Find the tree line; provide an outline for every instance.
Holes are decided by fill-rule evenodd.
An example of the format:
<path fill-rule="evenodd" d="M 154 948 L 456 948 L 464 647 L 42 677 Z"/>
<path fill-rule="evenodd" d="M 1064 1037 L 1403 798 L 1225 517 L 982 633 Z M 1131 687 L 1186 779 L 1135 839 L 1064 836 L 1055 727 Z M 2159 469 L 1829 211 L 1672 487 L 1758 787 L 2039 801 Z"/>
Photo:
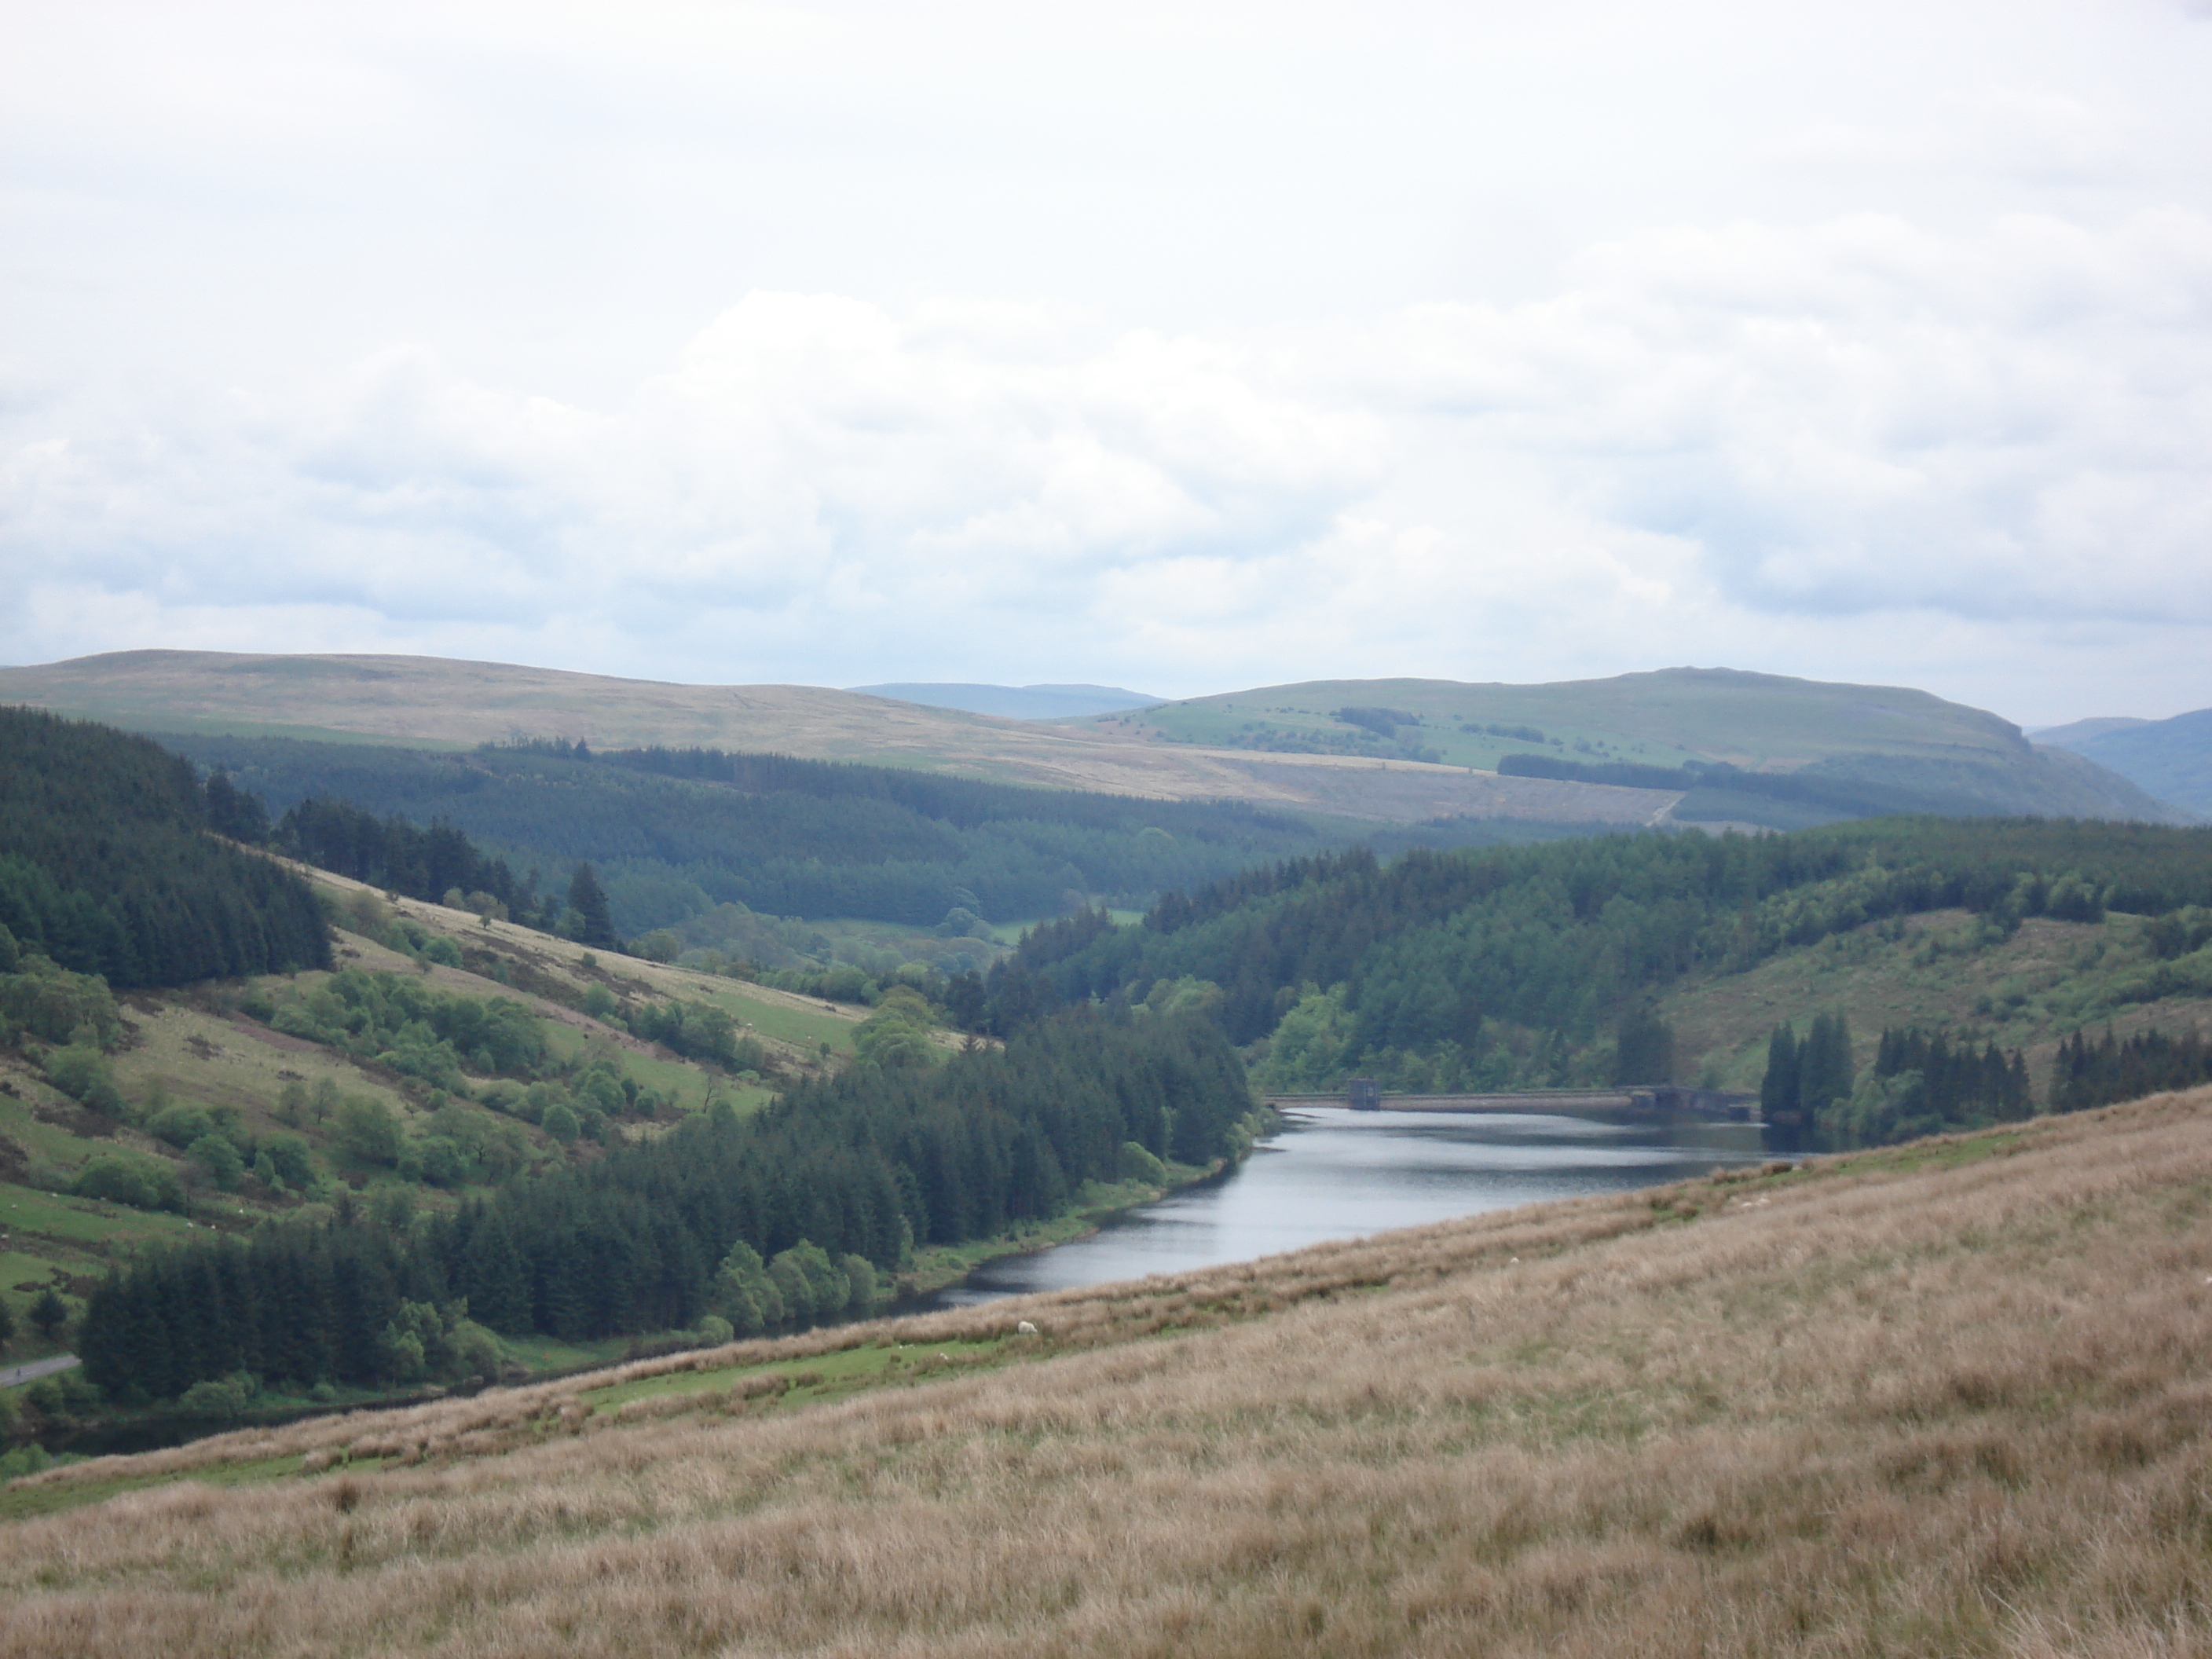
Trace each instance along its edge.
<path fill-rule="evenodd" d="M 1871 1146 L 2024 1119 L 2033 1114 L 2034 1103 L 2024 1054 L 1986 1041 L 1978 1051 L 1966 1040 L 1954 1044 L 1946 1032 L 1914 1027 L 1887 1028 L 1881 1035 L 1873 1063 L 1863 1077 L 1854 1065 L 1848 1022 L 1840 1013 L 1817 1014 L 1802 1039 L 1790 1024 L 1778 1025 L 1771 1035 L 1760 1093 L 1761 1116 L 1783 1128 L 1807 1130 L 1816 1143 L 1835 1147 Z"/>
<path fill-rule="evenodd" d="M 2118 1040 L 2109 1027 L 2100 1039 L 2078 1031 L 2061 1045 L 2053 1066 L 2051 1097 L 2053 1110 L 2078 1110 L 2166 1091 L 2184 1089 L 2212 1081 L 2212 1046 L 2194 1029 L 2177 1037 L 2153 1029 Z"/>

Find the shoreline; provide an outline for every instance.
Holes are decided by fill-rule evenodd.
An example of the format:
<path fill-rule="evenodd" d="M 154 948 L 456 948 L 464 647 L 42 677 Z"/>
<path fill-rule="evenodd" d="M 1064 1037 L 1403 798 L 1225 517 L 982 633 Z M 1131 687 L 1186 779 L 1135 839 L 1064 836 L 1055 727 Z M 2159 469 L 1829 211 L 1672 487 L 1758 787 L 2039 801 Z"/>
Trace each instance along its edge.
<path fill-rule="evenodd" d="M 916 1252 L 915 1267 L 895 1276 L 896 1292 L 885 1314 L 946 1290 L 990 1262 L 1036 1253 L 1095 1236 L 1107 1218 L 1154 1203 L 1171 1194 L 1224 1177 L 1244 1162 L 1259 1141 L 1285 1128 L 1287 1121 L 1271 1103 L 1261 1103 L 1240 1122 L 1238 1141 L 1231 1153 L 1205 1166 L 1165 1164 L 1166 1182 L 1133 1180 L 1110 1184 L 1087 1181 L 1079 1191 L 1074 1206 L 1060 1217 L 1024 1224 L 1021 1229 L 957 1244 L 933 1246 Z"/>
<path fill-rule="evenodd" d="M 1246 1133 L 1234 1152 L 1206 1166 L 1166 1164 L 1167 1182 L 1085 1182 L 1074 1206 L 1060 1216 L 962 1244 L 933 1246 L 917 1252 L 915 1267 L 894 1277 L 895 1294 L 886 1304 L 844 1324 L 896 1316 L 956 1285 L 989 1262 L 1033 1254 L 1094 1236 L 1107 1219 L 1227 1176 L 1243 1162 L 1257 1141 L 1285 1127 L 1281 1114 L 1261 1105 L 1246 1120 Z M 234 1418 L 202 1418 L 154 1407 L 75 1419 L 47 1449 L 58 1456 L 117 1455 L 103 1442 L 145 1440 L 127 1450 L 155 1449 L 247 1428 L 274 1426 L 313 1417 L 404 1409 L 437 1399 L 471 1395 L 493 1388 L 530 1387 L 625 1364 L 625 1355 L 532 1370 L 526 1377 L 458 1387 L 417 1387 L 371 1398 L 320 1402 L 287 1398 Z M 653 1344 L 657 1334 L 640 1334 L 630 1346 Z M 88 1443 L 99 1448 L 88 1453 L 75 1449 Z"/>

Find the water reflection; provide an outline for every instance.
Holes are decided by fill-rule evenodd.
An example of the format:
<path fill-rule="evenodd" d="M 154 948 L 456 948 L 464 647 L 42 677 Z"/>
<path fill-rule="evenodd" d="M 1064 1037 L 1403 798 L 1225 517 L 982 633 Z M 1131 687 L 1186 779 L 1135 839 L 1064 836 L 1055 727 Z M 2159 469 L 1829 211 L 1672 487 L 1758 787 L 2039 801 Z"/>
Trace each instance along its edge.
<path fill-rule="evenodd" d="M 1091 1239 L 989 1264 L 935 1299 L 942 1305 L 968 1304 L 1030 1291 L 1072 1288 L 1244 1260 L 1327 1242 L 1529 1203 L 1670 1182 L 1765 1156 L 1759 1125 L 1642 1120 L 1596 1115 L 1443 1115 L 1312 1107 L 1291 1115 L 1289 1128 L 1262 1144 L 1243 1166 L 1223 1179 L 1117 1218 Z"/>

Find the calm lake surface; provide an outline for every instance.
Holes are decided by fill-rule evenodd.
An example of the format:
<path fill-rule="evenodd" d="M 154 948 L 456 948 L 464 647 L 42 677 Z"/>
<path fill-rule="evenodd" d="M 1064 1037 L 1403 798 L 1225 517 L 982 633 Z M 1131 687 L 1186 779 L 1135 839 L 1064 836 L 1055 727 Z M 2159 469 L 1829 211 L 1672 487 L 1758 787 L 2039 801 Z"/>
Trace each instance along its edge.
<path fill-rule="evenodd" d="M 1759 1125 L 1655 1121 L 1594 1115 L 1455 1115 L 1310 1108 L 1288 1115 L 1289 1127 L 1257 1146 L 1244 1164 L 1221 1179 L 1115 1218 L 1089 1239 L 991 1263 L 934 1299 L 939 1305 L 966 1305 L 1016 1294 L 1079 1287 L 1250 1259 L 1317 1243 L 1545 1200 L 1662 1184 L 1767 1156 Z"/>

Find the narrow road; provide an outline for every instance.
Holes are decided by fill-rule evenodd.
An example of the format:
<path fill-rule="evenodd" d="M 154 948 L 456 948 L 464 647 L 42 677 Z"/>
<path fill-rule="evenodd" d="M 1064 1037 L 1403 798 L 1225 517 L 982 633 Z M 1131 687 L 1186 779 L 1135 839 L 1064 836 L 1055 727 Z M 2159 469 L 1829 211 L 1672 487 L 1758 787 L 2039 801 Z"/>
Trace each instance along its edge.
<path fill-rule="evenodd" d="M 0 1367 L 0 1387 L 12 1387 L 76 1366 L 81 1363 L 76 1355 L 61 1355 L 10 1367 Z"/>

